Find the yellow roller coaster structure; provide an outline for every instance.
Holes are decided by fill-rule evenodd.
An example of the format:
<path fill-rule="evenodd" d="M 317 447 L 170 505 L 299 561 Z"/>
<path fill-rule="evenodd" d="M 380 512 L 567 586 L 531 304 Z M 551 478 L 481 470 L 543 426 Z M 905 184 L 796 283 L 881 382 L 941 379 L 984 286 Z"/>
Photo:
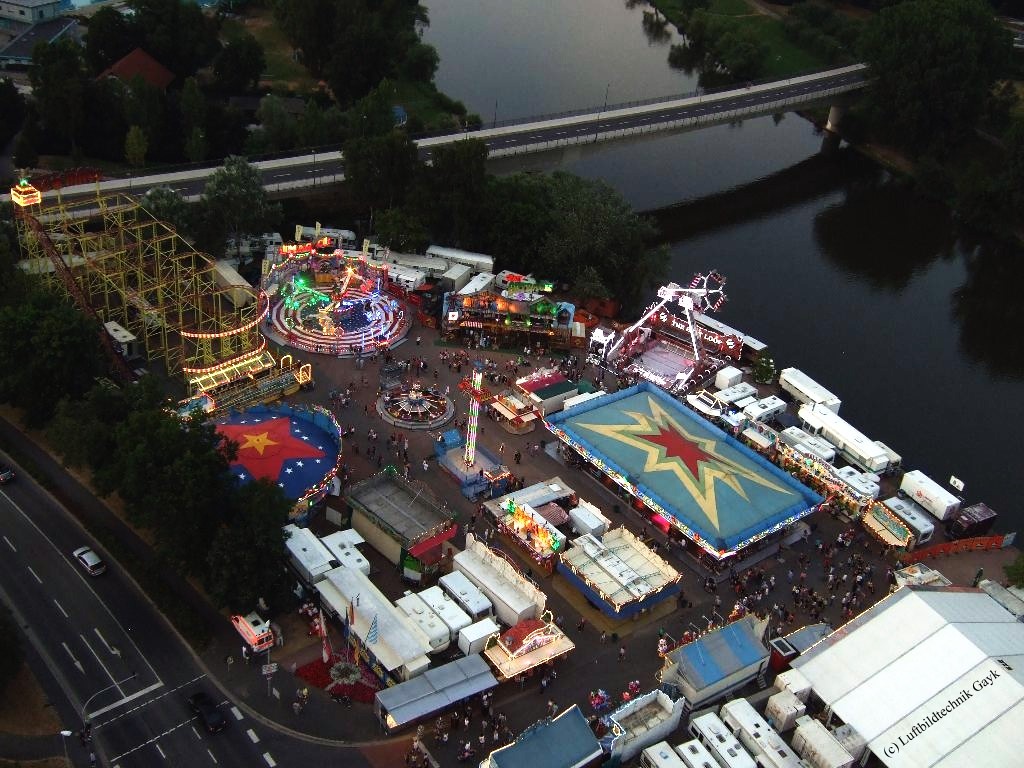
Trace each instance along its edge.
<path fill-rule="evenodd" d="M 265 292 L 246 286 L 218 286 L 215 261 L 197 251 L 172 228 L 150 214 L 135 198 L 122 194 L 66 202 L 58 192 L 55 199 L 45 199 L 24 180 L 11 190 L 25 270 L 62 288 L 82 310 L 105 322 L 118 322 L 141 342 L 148 360 L 162 359 L 169 376 L 183 375 L 194 393 L 205 389 L 207 383 L 229 384 L 272 372 L 276 365 L 259 326 L 270 306 Z M 116 351 L 107 333 L 102 338 L 121 376 L 131 376 L 123 356 Z M 296 385 L 309 376 L 309 366 L 295 366 Z"/>

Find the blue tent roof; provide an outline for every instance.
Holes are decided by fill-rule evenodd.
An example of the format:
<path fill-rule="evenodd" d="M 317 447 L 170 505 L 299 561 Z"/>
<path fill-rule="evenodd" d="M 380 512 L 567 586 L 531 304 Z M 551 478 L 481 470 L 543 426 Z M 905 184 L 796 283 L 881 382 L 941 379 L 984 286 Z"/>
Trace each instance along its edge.
<path fill-rule="evenodd" d="M 613 394 L 601 397 L 546 418 L 550 431 L 588 456 L 598 468 L 625 483 L 658 506 L 683 527 L 685 532 L 721 553 L 744 546 L 761 535 L 776 530 L 802 516 L 820 502 L 822 498 L 758 454 L 696 414 L 655 385 L 645 382 Z"/>
<path fill-rule="evenodd" d="M 769 654 L 754 631 L 752 619 L 741 619 L 671 652 L 668 658 L 678 665 L 680 675 L 698 691 L 713 685 L 750 665 L 763 662 Z"/>
<path fill-rule="evenodd" d="M 492 768 L 573 768 L 587 764 L 601 754 L 601 747 L 578 707 L 573 705 L 552 720 L 542 720 L 526 729 L 513 743 L 491 753 L 490 757 Z"/>

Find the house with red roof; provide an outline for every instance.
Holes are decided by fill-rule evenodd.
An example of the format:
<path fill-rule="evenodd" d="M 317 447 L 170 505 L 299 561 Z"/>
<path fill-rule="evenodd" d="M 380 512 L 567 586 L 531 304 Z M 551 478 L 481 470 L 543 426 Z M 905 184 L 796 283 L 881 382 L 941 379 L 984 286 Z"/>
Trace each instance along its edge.
<path fill-rule="evenodd" d="M 137 76 L 150 85 L 164 91 L 175 78 L 175 74 L 168 69 L 140 47 L 137 47 L 101 73 L 97 79 L 106 78 L 115 78 L 128 85 Z"/>

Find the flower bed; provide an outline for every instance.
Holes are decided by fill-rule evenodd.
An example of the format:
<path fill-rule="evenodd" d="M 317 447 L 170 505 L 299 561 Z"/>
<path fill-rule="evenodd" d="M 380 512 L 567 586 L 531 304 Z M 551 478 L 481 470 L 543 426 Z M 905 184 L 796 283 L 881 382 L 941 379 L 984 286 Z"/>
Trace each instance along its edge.
<path fill-rule="evenodd" d="M 327 664 L 319 658 L 297 669 L 296 675 L 311 685 L 324 690 L 333 695 L 348 696 L 353 702 L 372 703 L 376 692 L 380 687 L 372 672 L 359 662 L 353 663 L 348 653 L 335 653 Z"/>

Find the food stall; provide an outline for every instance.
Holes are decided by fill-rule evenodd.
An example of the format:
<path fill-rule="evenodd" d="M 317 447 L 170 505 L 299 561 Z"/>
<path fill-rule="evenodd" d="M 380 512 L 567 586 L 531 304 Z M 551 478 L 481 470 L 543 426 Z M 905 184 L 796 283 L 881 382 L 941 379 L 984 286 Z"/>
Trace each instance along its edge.
<path fill-rule="evenodd" d="M 509 389 L 496 396 L 487 406 L 489 415 L 506 431 L 512 434 L 522 435 L 531 432 L 535 429 L 539 419 L 537 413 L 532 405 L 525 403 Z"/>
<path fill-rule="evenodd" d="M 496 670 L 500 681 L 509 680 L 514 678 L 570 652 L 576 646 L 554 622 L 550 611 L 545 611 L 540 619 L 527 619 L 519 622 L 503 633 L 493 635 L 484 651 L 484 655 Z"/>
<path fill-rule="evenodd" d="M 499 530 L 510 538 L 527 556 L 541 567 L 545 573 L 550 575 L 554 569 L 558 553 L 564 549 L 567 537 L 542 515 L 528 504 L 518 503 L 513 499 L 509 499 L 503 506 L 503 515 L 498 518 L 497 523 Z"/>

